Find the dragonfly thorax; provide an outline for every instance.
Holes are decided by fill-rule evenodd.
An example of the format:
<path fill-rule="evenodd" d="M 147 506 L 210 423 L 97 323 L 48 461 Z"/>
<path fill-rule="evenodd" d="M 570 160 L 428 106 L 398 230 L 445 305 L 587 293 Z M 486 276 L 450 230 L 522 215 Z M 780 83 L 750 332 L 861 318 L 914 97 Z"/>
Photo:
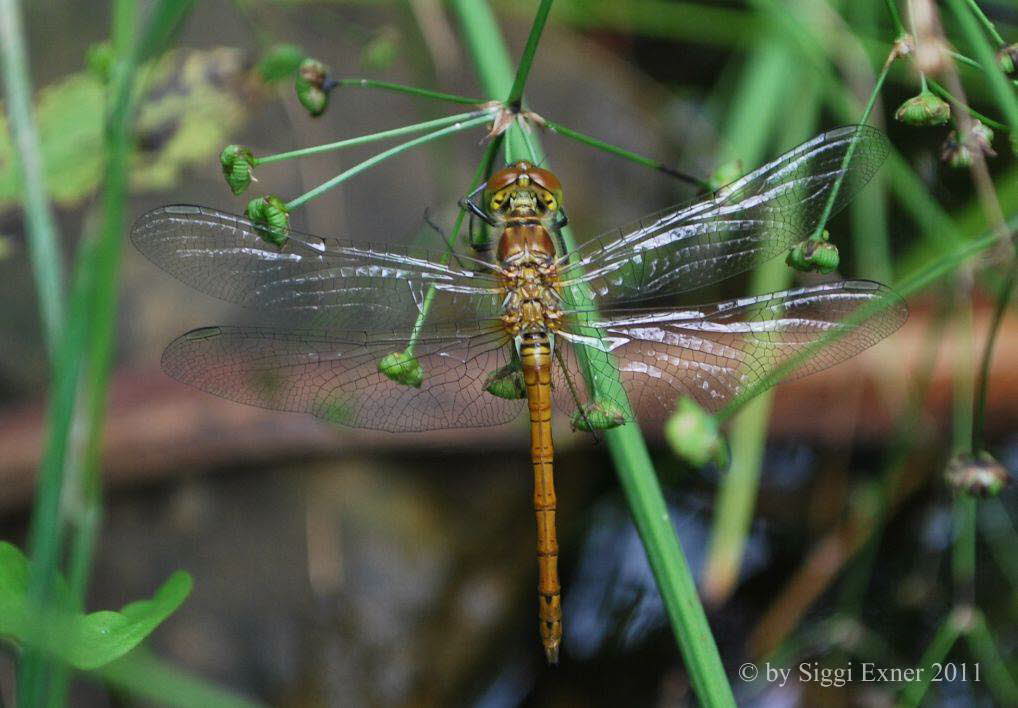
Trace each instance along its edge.
<path fill-rule="evenodd" d="M 557 276 L 554 262 L 531 262 L 515 265 L 510 265 L 504 270 L 503 279 L 506 295 L 502 320 L 504 329 L 513 336 L 527 332 L 544 332 L 555 331 L 560 325 L 562 314 L 559 305 L 560 300 L 555 287 Z"/>

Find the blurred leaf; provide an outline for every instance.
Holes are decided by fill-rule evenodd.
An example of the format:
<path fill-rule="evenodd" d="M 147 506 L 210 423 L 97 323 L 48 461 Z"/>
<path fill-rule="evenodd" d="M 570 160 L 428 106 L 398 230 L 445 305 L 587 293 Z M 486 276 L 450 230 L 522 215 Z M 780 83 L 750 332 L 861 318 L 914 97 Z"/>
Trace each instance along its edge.
<path fill-rule="evenodd" d="M 244 73 L 244 54 L 238 49 L 218 48 L 207 51 L 187 53 L 164 79 L 150 89 L 139 110 L 136 127 L 140 150 L 131 174 L 133 187 L 150 190 L 170 188 L 179 180 L 181 171 L 191 165 L 218 165 L 218 153 L 244 121 L 246 107 L 239 93 Z"/>
<path fill-rule="evenodd" d="M 72 75 L 39 91 L 36 112 L 46 182 L 52 197 L 59 204 L 72 204 L 82 199 L 98 185 L 102 162 L 102 124 L 104 112 L 104 86 L 90 71 Z M 13 148 L 6 118 L 0 113 L 0 209 L 19 203 L 22 187 L 19 174 L 12 164 Z"/>
<path fill-rule="evenodd" d="M 159 588 L 150 600 L 137 601 L 124 606 L 120 612 L 109 611 L 53 617 L 45 621 L 28 610 L 28 560 L 18 548 L 8 543 L 0 542 L 0 634 L 21 643 L 38 639 L 50 651 L 78 669 L 96 669 L 122 656 L 137 646 L 160 624 L 180 606 L 191 590 L 193 582 L 189 574 L 178 570 Z M 57 584 L 57 600 L 66 600 L 68 592 L 62 577 Z"/>
<path fill-rule="evenodd" d="M 279 81 L 292 79 L 304 58 L 306 54 L 300 47 L 292 44 L 279 44 L 272 47 L 267 51 L 257 65 L 257 72 L 262 81 L 269 84 Z"/>
<path fill-rule="evenodd" d="M 144 94 L 136 122 L 137 150 L 131 173 L 132 188 L 145 190 L 166 189 L 178 182 L 184 169 L 194 165 L 215 165 L 218 152 L 245 120 L 248 104 L 262 94 L 252 90 L 244 52 L 231 48 L 216 48 L 209 50 L 171 52 L 147 68 Z M 102 175 L 103 155 L 102 127 L 105 110 L 105 85 L 92 71 L 84 71 L 70 75 L 38 92 L 36 109 L 47 184 L 57 205 L 68 207 L 80 203 L 98 188 Z M 0 213 L 19 204 L 21 193 L 20 179 L 12 164 L 13 148 L 5 115 L 0 111 Z"/>
<path fill-rule="evenodd" d="M 361 54 L 361 65 L 364 70 L 370 72 L 381 72 L 389 69 L 398 56 L 401 37 L 397 29 L 390 26 L 384 26 L 364 47 Z"/>

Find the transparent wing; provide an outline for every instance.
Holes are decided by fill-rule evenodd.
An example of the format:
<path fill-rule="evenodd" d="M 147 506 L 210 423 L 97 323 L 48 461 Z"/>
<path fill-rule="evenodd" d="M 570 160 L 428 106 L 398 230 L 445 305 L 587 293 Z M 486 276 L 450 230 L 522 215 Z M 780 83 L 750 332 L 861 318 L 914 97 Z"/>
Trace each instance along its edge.
<path fill-rule="evenodd" d="M 282 248 L 262 240 L 251 220 L 203 207 L 178 205 L 158 208 L 138 218 L 130 235 L 137 248 L 158 266 L 195 289 L 221 299 L 257 309 L 267 314 L 282 313 L 290 324 L 377 331 L 407 327 L 415 321 L 430 285 L 436 288 L 430 316 L 439 321 L 469 321 L 494 316 L 498 310 L 498 282 L 490 272 L 475 272 L 452 261 L 446 266 L 442 261 L 446 254 L 422 249 L 341 241 L 292 231 Z"/>
<path fill-rule="evenodd" d="M 907 306 L 894 292 L 877 282 L 856 280 L 823 284 L 685 310 L 670 311 L 631 309 L 602 312 L 599 320 L 573 326 L 572 341 L 556 338 L 556 347 L 561 343 L 567 371 L 558 371 L 552 385 L 559 407 L 571 412 L 577 408 L 564 378 L 567 374 L 581 383 L 582 404 L 589 404 L 578 358 L 590 360 L 589 372 L 598 380 L 608 402 L 620 399 L 620 382 L 642 421 L 663 421 L 674 409 L 679 396 L 689 396 L 710 412 L 717 410 L 791 358 L 832 331 L 842 330 L 844 334 L 789 372 L 787 378 L 796 378 L 828 368 L 853 356 L 893 333 L 907 320 Z M 859 307 L 887 298 L 890 305 L 856 324 L 847 321 Z M 593 337 L 585 344 L 579 339 L 585 336 Z"/>
<path fill-rule="evenodd" d="M 578 286 L 599 301 L 623 301 L 692 290 L 731 277 L 781 253 L 811 233 L 819 223 L 836 183 L 839 187 L 830 214 L 841 210 L 876 172 L 890 150 L 887 139 L 879 130 L 866 126 L 848 126 L 824 133 L 718 191 L 711 197 L 692 204 L 669 209 L 646 218 L 628 230 L 619 229 L 586 242 L 569 255 L 569 264 L 562 266 L 562 281 L 565 286 Z"/>
<path fill-rule="evenodd" d="M 407 338 L 359 332 L 327 333 L 310 330 L 289 330 L 259 327 L 206 327 L 183 334 L 168 346 L 162 358 L 163 369 L 172 377 L 204 391 L 238 402 L 277 410 L 305 412 L 341 425 L 395 432 L 498 425 L 512 420 L 523 410 L 525 401 L 501 399 L 484 390 L 490 375 L 508 365 L 512 351 L 503 332 L 493 328 L 464 335 L 449 327 L 429 327 L 422 331 L 414 352 L 425 373 L 420 388 L 399 384 L 378 371 L 381 358 L 407 348 Z"/>

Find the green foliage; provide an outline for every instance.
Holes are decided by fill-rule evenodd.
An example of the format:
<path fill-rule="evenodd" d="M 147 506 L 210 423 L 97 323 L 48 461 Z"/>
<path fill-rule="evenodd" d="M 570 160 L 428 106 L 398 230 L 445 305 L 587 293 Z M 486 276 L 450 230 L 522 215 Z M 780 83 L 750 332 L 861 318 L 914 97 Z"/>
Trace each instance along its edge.
<path fill-rule="evenodd" d="M 191 591 L 193 583 L 189 574 L 178 570 L 156 591 L 151 599 L 132 602 L 118 611 L 102 611 L 86 614 L 41 613 L 32 609 L 28 594 L 29 565 L 26 557 L 17 547 L 0 541 L 0 634 L 20 645 L 26 644 L 40 647 L 76 668 L 86 670 L 98 668 L 124 655 L 136 647 L 182 604 Z M 58 604 L 69 604 L 70 591 L 63 579 L 58 578 L 56 589 Z"/>
<path fill-rule="evenodd" d="M 235 49 L 222 48 L 207 50 L 172 51 L 141 75 L 148 76 L 142 89 L 145 95 L 135 120 L 140 142 L 131 162 L 131 187 L 144 190 L 166 189 L 179 182 L 183 169 L 207 164 L 245 120 L 247 107 L 240 91 L 244 75 L 242 53 Z M 108 88 L 99 71 L 91 70 L 71 74 L 37 92 L 36 112 L 46 184 L 56 205 L 72 207 L 97 192 L 103 176 L 103 122 L 106 111 L 105 96 Z M 22 197 L 22 184 L 13 163 L 13 146 L 5 112 L 0 112 L 0 213 L 18 205 Z M 89 59 L 108 67 L 108 60 Z"/>

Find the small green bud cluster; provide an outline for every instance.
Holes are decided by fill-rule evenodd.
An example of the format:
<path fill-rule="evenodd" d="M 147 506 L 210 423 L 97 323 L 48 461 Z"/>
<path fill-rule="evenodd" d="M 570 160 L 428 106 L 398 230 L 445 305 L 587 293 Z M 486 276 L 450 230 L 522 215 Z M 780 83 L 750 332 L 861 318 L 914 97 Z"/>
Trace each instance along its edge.
<path fill-rule="evenodd" d="M 994 134 L 990 128 L 978 120 L 973 120 L 969 133 L 965 138 L 959 137 L 958 131 L 951 131 L 942 146 L 940 158 L 952 168 L 961 169 L 971 166 L 974 154 L 978 152 L 984 156 L 995 157 L 998 153 L 991 147 Z"/>
<path fill-rule="evenodd" d="M 936 126 L 945 124 L 949 119 L 951 112 L 950 105 L 945 101 L 925 87 L 920 94 L 907 100 L 899 106 L 895 113 L 895 119 L 908 125 L 915 126 Z"/>
<path fill-rule="evenodd" d="M 819 238 L 808 238 L 796 244 L 789 252 L 786 258 L 786 264 L 794 269 L 805 272 L 829 273 L 837 269 L 840 263 L 840 256 L 837 246 L 829 241 L 829 234 L 825 229 Z"/>
<path fill-rule="evenodd" d="M 330 93 L 339 83 L 330 78 L 327 66 L 321 62 L 312 58 L 307 58 L 300 64 L 295 83 L 295 89 L 299 101 L 313 118 L 323 114 L 328 105 Z"/>
<path fill-rule="evenodd" d="M 487 392 L 497 397 L 509 400 L 518 400 L 526 397 L 526 388 L 521 367 L 515 362 L 490 373 L 485 382 L 484 387 Z"/>
<path fill-rule="evenodd" d="M 1018 64 L 1018 43 L 1003 46 L 998 52 L 996 56 L 997 64 L 1004 73 L 1009 75 L 1015 72 L 1016 64 Z"/>
<path fill-rule="evenodd" d="M 594 402 L 583 407 L 572 414 L 570 418 L 572 429 L 589 432 L 612 429 L 625 423 L 626 417 L 615 402 Z"/>
<path fill-rule="evenodd" d="M 378 363 L 378 371 L 397 383 L 414 388 L 421 388 L 424 376 L 424 371 L 418 360 L 408 352 L 394 352 L 382 358 Z"/>
<path fill-rule="evenodd" d="M 967 453 L 958 454 L 949 461 L 944 474 L 948 484 L 955 493 L 983 498 L 996 496 L 1011 480 L 1008 470 L 987 452 L 983 451 L 975 455 Z"/>
<path fill-rule="evenodd" d="M 220 155 L 221 166 L 225 178 L 233 194 L 237 196 L 246 190 L 253 178 L 254 157 L 250 150 L 238 145 L 232 144 L 224 148 Z"/>
<path fill-rule="evenodd" d="M 261 237 L 266 241 L 277 246 L 283 246 L 288 239 L 289 221 L 289 212 L 283 200 L 273 194 L 253 199 L 249 203 L 246 210 L 247 217 L 254 222 Z"/>
<path fill-rule="evenodd" d="M 727 467 L 728 461 L 727 446 L 721 434 L 717 420 L 690 398 L 683 396 L 679 401 L 676 410 L 665 424 L 664 433 L 667 441 L 677 455 L 695 467 L 700 468 L 713 461 L 720 469 Z"/>

